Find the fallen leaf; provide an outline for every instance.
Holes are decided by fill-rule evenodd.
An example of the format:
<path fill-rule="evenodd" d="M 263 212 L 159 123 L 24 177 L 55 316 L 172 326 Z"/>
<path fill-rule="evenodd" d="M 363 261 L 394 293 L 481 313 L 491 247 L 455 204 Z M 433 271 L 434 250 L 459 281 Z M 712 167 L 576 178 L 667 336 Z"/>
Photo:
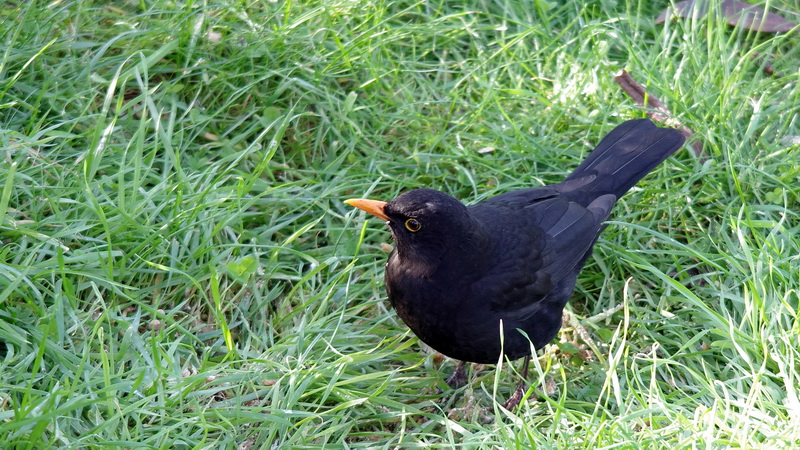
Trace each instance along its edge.
<path fill-rule="evenodd" d="M 748 29 L 761 32 L 783 32 L 790 31 L 796 28 L 797 24 L 776 14 L 767 12 L 760 6 L 734 0 L 722 0 L 720 7 L 720 11 L 728 24 L 734 26 L 742 26 Z M 665 22 L 667 18 L 679 17 L 683 18 L 692 17 L 696 12 L 699 18 L 705 16 L 708 11 L 709 1 L 705 0 L 688 0 L 676 3 L 674 8 L 668 8 L 661 13 L 656 20 L 657 24 Z"/>
<path fill-rule="evenodd" d="M 207 40 L 208 38 L 209 42 L 216 43 L 220 42 L 222 37 L 222 34 L 218 32 L 213 31 L 209 31 L 207 35 Z"/>
<path fill-rule="evenodd" d="M 786 136 L 781 139 L 781 143 L 792 146 L 796 145 L 800 145 L 800 136 L 794 135 L 789 135 L 791 136 Z"/>

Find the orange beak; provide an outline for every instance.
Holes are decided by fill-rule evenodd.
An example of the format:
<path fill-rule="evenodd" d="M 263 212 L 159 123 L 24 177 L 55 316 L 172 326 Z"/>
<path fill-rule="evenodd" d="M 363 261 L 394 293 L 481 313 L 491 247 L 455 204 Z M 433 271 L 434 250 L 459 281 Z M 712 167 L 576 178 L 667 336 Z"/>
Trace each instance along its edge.
<path fill-rule="evenodd" d="M 384 213 L 384 208 L 387 202 L 368 199 L 357 198 L 345 200 L 348 205 L 353 206 L 362 210 L 385 221 L 389 221 L 389 217 Z"/>

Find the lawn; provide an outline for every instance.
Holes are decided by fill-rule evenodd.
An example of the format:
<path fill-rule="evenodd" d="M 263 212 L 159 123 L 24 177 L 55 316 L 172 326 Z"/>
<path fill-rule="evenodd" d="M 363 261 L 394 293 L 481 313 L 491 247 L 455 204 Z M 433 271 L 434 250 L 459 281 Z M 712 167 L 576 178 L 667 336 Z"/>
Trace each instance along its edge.
<path fill-rule="evenodd" d="M 733 27 L 714 14 L 655 24 L 667 1 L 417 0 L 8 1 L 0 13 L 0 441 L 14 448 L 373 448 L 637 448 L 800 447 L 800 70 L 798 31 L 773 34 Z M 500 406 L 516 386 L 519 362 L 472 368 L 469 386 L 451 391 L 443 382 L 456 363 L 426 350 L 389 307 L 382 279 L 390 236 L 384 224 L 343 203 L 349 197 L 391 198 L 413 187 L 433 187 L 472 203 L 509 190 L 558 182 L 618 123 L 647 115 L 613 79 L 624 68 L 689 129 L 703 154 L 682 148 L 620 200 L 579 281 L 559 336 L 536 357 L 528 397 L 514 412 Z M 800 11 L 792 0 L 759 3 L 787 19 L 800 23 Z"/>

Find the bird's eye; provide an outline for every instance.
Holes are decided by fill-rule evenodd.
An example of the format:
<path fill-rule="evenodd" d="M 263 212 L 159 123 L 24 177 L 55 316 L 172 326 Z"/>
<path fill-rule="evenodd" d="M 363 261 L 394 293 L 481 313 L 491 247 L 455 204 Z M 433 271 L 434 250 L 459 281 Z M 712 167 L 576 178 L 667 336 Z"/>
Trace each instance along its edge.
<path fill-rule="evenodd" d="M 405 225 L 406 229 L 412 232 L 417 232 L 421 229 L 422 225 L 418 220 L 412 218 L 405 220 Z"/>

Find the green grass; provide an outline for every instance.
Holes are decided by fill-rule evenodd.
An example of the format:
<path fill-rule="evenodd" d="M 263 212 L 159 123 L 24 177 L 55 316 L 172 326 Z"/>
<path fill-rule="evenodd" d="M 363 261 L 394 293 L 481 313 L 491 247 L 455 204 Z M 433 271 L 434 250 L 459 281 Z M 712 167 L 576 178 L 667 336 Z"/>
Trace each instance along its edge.
<path fill-rule="evenodd" d="M 797 34 L 763 35 L 727 26 L 712 18 L 652 24 L 667 3 L 636 0 L 566 2 L 497 0 L 411 1 L 56 1 L 8 2 L 0 17 L 0 441 L 17 448 L 399 447 L 531 448 L 688 447 L 792 448 L 800 444 L 800 322 L 797 311 L 800 282 L 800 99 Z M 682 149 L 620 201 L 579 282 L 564 330 L 538 358 L 529 399 L 514 413 L 499 408 L 518 380 L 510 365 L 473 370 L 470 385 L 453 393 L 442 382 L 454 365 L 426 351 L 389 308 L 383 287 L 385 227 L 341 202 L 352 195 L 389 199 L 405 189 L 434 186 L 471 203 L 508 190 L 560 181 L 616 123 L 644 115 L 612 80 L 622 67 L 661 99 L 704 145 L 707 162 Z M 800 22 L 794 2 L 774 0 L 770 9 Z M 767 62 L 783 77 L 770 77 L 762 70 Z"/>

